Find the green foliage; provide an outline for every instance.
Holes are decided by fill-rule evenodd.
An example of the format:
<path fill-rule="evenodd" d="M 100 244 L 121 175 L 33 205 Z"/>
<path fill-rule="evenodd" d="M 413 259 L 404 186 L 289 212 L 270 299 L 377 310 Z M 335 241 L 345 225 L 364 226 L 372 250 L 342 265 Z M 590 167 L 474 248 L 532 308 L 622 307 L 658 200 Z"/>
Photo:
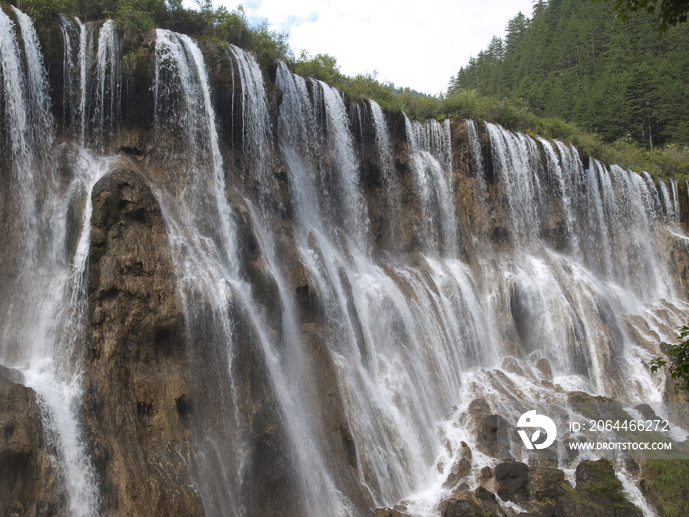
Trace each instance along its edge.
<path fill-rule="evenodd" d="M 125 38 L 130 41 L 134 40 L 139 34 L 147 30 L 156 26 L 154 15 L 164 12 L 166 7 L 164 2 L 160 0 L 123 0 L 116 5 L 114 13 L 108 13 L 118 24 L 123 29 Z"/>
<path fill-rule="evenodd" d="M 254 51 L 264 67 L 271 61 L 276 59 L 291 60 L 291 55 L 287 40 L 287 34 L 270 30 L 266 21 L 254 26 L 250 25 L 241 4 L 231 12 L 222 6 L 215 8 L 210 0 L 197 0 L 198 9 L 187 9 L 182 4 L 182 0 L 16 0 L 18 7 L 37 19 L 41 18 L 47 20 L 59 13 L 77 16 L 83 21 L 112 18 L 123 31 L 126 40 L 132 42 L 140 38 L 143 32 L 154 27 L 159 27 L 194 36 L 203 36 L 211 38 L 222 44 L 232 43 L 245 49 Z"/>
<path fill-rule="evenodd" d="M 624 21 L 628 21 L 633 12 L 644 11 L 651 16 L 653 24 L 659 32 L 663 32 L 667 30 L 669 26 L 675 26 L 679 23 L 686 22 L 689 9 L 689 1 L 685 0 L 613 0 L 614 11 L 619 18 Z M 602 1 L 607 2 L 612 0 L 592 0 L 594 2 Z"/>
<path fill-rule="evenodd" d="M 666 351 L 670 364 L 668 364 L 661 356 L 651 361 L 651 371 L 655 373 L 661 368 L 668 366 L 672 378 L 675 382 L 675 393 L 685 392 L 689 392 L 689 326 L 685 326 L 681 327 L 679 337 L 680 343 L 668 347 Z"/>
<path fill-rule="evenodd" d="M 61 12 L 71 12 L 73 8 L 73 0 L 17 0 L 16 5 L 19 9 L 25 12 L 35 19 L 47 19 Z"/>
<path fill-rule="evenodd" d="M 291 50 L 288 43 L 288 34 L 284 32 L 269 30 L 267 22 L 262 23 L 249 29 L 250 37 L 250 43 L 245 47 L 254 50 L 265 68 L 267 61 L 274 61 L 278 59 L 286 60 L 291 58 Z"/>
<path fill-rule="evenodd" d="M 624 490 L 620 482 L 617 478 L 611 462 L 605 458 L 597 461 L 585 460 L 586 465 L 589 470 L 595 471 L 595 481 L 585 486 L 584 491 L 590 495 L 595 496 L 604 494 L 609 496 L 613 501 L 618 500 L 626 500 L 624 494 Z"/>
<path fill-rule="evenodd" d="M 341 81 L 344 79 L 340 71 L 335 57 L 325 54 L 318 54 L 313 57 L 305 50 L 302 50 L 298 59 L 294 65 L 294 72 L 303 76 L 311 77 L 329 83 L 333 83 Z"/>
<path fill-rule="evenodd" d="M 689 460 L 649 460 L 646 466 L 644 478 L 646 484 L 645 489 L 653 492 L 663 509 L 664 516 L 677 517 L 689 515 Z"/>
<path fill-rule="evenodd" d="M 508 22 L 506 36 L 502 47 L 496 38 L 451 79 L 447 92 L 452 93 L 462 90 L 478 90 L 481 95 L 523 100 L 535 115 L 542 117 L 558 117 L 598 136 L 605 142 L 611 144 L 627 136 L 640 145 L 652 149 L 671 143 L 689 145 L 689 90 L 686 85 L 689 74 L 689 24 L 682 24 L 659 33 L 644 13 L 630 13 L 625 23 L 613 17 L 613 5 L 575 0 L 552 0 L 536 2 L 531 20 L 521 13 Z"/>

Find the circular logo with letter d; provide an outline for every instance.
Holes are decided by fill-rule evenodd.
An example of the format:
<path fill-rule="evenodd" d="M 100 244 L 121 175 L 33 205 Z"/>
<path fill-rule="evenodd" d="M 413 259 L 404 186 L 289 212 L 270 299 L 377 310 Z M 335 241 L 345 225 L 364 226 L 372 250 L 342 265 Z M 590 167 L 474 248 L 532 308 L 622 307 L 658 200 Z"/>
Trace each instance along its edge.
<path fill-rule="evenodd" d="M 555 424 L 552 419 L 544 415 L 538 415 L 534 409 L 525 413 L 518 419 L 517 427 L 537 428 L 530 437 L 525 430 L 519 430 L 518 432 L 526 447 L 531 450 L 536 449 L 544 449 L 550 446 L 555 440 L 557 432 Z M 545 430 L 546 434 L 546 439 L 541 443 L 537 443 L 541 437 L 541 429 Z"/>

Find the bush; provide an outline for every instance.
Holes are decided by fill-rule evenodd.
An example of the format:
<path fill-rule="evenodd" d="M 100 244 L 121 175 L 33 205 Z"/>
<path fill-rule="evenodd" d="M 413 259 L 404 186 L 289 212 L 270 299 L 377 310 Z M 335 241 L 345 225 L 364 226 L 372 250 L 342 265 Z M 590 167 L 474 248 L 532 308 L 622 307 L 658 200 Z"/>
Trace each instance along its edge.
<path fill-rule="evenodd" d="M 665 350 L 670 362 L 668 367 L 672 378 L 675 382 L 675 393 L 685 392 L 689 392 L 689 326 L 684 325 L 680 330 L 680 343 L 675 345 L 671 345 Z M 651 371 L 655 373 L 659 369 L 667 366 L 668 364 L 661 356 L 651 361 Z"/>
<path fill-rule="evenodd" d="M 154 18 L 156 14 L 160 17 L 166 8 L 165 3 L 161 0 L 122 0 L 117 6 L 114 13 L 108 13 L 124 32 L 125 39 L 129 41 L 133 41 L 143 32 L 156 26 Z"/>

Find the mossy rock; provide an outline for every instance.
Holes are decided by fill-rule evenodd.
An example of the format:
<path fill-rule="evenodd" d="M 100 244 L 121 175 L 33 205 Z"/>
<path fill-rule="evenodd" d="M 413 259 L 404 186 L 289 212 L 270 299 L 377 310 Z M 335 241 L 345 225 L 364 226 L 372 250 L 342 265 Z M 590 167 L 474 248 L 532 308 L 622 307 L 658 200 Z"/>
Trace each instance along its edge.
<path fill-rule="evenodd" d="M 594 504 L 599 507 L 597 515 L 602 515 L 640 517 L 644 514 L 629 501 L 610 461 L 606 459 L 596 461 L 585 460 L 578 464 L 576 471 L 576 491 Z"/>

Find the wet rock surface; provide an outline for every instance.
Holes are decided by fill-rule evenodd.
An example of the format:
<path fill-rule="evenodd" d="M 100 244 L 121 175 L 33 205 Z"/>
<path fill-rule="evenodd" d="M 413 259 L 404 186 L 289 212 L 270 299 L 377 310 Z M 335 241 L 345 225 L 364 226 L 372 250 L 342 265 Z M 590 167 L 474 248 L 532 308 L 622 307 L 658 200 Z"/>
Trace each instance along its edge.
<path fill-rule="evenodd" d="M 526 500 L 529 499 L 529 493 L 527 485 L 529 477 L 529 469 L 526 464 L 518 462 L 501 463 L 495 467 L 494 473 L 498 488 L 498 494 L 503 500 L 514 501 Z"/>
<path fill-rule="evenodd" d="M 502 462 L 495 467 L 495 481 L 501 502 L 496 499 L 496 494 L 482 485 L 473 490 L 455 490 L 452 496 L 439 504 L 440 515 L 449 517 L 503 516 L 542 517 L 640 517 L 643 513 L 630 502 L 615 474 L 614 466 L 607 460 L 591 461 L 587 460 L 579 463 L 576 469 L 576 486 L 572 487 L 566 479 L 563 471 L 555 468 L 530 467 L 525 464 L 516 462 Z M 517 507 L 504 505 L 506 501 L 516 502 L 524 511 L 517 511 Z"/>
<path fill-rule="evenodd" d="M 96 184 L 91 195 L 93 204 L 88 275 L 89 305 L 89 332 L 85 362 L 84 393 L 81 411 L 87 441 L 92 452 L 100 484 L 103 512 L 107 515 L 204 515 L 202 504 L 189 479 L 189 455 L 188 430 L 185 419 L 199 400 L 189 390 L 189 375 L 181 317 L 181 305 L 167 239 L 159 206 L 150 189 L 139 174 L 128 168 L 115 168 Z"/>
<path fill-rule="evenodd" d="M 20 372 L 2 367 L 0 374 L 0 516 L 32 516 L 49 517 L 62 514 L 67 510 L 65 494 L 62 490 L 62 483 L 54 466 L 55 452 L 47 442 L 35 391 L 14 381 L 23 377 Z"/>

